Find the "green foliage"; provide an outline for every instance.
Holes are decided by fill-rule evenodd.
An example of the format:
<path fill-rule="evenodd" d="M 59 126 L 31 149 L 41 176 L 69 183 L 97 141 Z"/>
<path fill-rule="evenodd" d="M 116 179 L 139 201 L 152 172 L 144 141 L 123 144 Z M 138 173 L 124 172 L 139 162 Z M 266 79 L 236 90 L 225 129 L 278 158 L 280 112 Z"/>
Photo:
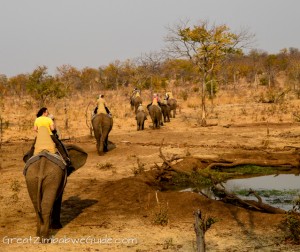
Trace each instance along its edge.
<path fill-rule="evenodd" d="M 267 86 L 268 84 L 268 77 L 264 75 L 265 76 L 262 76 L 259 80 L 260 85 Z"/>
<path fill-rule="evenodd" d="M 216 79 L 212 79 L 206 82 L 206 90 L 208 94 L 209 99 L 210 99 L 214 98 L 216 94 L 218 89 L 217 86 L 218 88 L 218 83 Z"/>
<path fill-rule="evenodd" d="M 28 80 L 28 75 L 23 74 L 19 74 L 19 75 L 12 77 L 9 79 L 8 83 L 9 89 L 10 87 L 10 92 L 19 95 L 17 96 L 22 96 L 26 90 L 26 84 Z"/>
<path fill-rule="evenodd" d="M 53 77 L 52 76 L 47 74 L 47 67 L 44 66 L 36 68 L 33 72 L 29 77 L 27 84 L 27 89 L 29 93 L 34 99 L 38 100 L 40 106 L 42 106 L 51 98 L 55 98 L 59 99 L 64 97 L 65 96 L 65 92 L 62 87 L 62 84 Z"/>
<path fill-rule="evenodd" d="M 268 175 L 276 173 L 276 168 L 272 167 L 264 167 L 253 165 L 240 165 L 235 167 L 229 168 L 227 168 L 223 171 L 229 174 L 232 173 L 246 175 Z"/>
<path fill-rule="evenodd" d="M 192 172 L 190 175 L 182 173 L 176 173 L 172 178 L 170 182 L 170 184 L 174 187 L 178 189 L 188 188 L 192 187 L 193 188 L 202 189 L 211 186 L 213 183 L 210 177 L 211 176 L 204 172 Z"/>
<path fill-rule="evenodd" d="M 168 224 L 169 220 L 169 215 L 168 211 L 169 211 L 167 203 L 159 203 L 158 206 L 158 210 L 155 211 L 153 217 L 153 224 L 157 225 L 166 226 Z"/>

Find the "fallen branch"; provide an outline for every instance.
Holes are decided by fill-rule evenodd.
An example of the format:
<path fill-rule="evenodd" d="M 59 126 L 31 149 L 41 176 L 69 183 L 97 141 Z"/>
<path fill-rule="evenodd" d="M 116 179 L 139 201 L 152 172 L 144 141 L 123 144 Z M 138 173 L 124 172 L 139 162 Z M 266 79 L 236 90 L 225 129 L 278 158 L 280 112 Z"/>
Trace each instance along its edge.
<path fill-rule="evenodd" d="M 250 189 L 249 194 L 254 194 L 258 200 L 258 202 L 257 202 L 253 200 L 244 200 L 240 198 L 236 195 L 232 193 L 227 192 L 225 189 L 218 188 L 217 186 L 212 186 L 212 191 L 216 197 L 220 198 L 223 202 L 228 203 L 242 207 L 249 209 L 267 213 L 278 214 L 283 214 L 287 212 L 283 210 L 282 209 L 273 207 L 267 204 L 263 203 L 261 198 L 257 193 Z"/>

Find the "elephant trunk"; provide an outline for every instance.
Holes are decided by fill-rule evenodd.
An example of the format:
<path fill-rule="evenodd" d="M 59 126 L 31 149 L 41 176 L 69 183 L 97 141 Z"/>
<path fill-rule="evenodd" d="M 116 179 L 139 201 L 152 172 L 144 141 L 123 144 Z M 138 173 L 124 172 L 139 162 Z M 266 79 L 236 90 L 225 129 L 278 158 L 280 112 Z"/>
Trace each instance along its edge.
<path fill-rule="evenodd" d="M 42 157 L 41 160 L 39 169 L 38 178 L 37 196 L 37 202 L 38 218 L 39 218 L 41 223 L 43 224 L 44 223 L 42 215 L 41 204 L 42 195 L 41 194 L 42 190 L 42 185 L 44 169 L 46 161 L 46 159 Z"/>

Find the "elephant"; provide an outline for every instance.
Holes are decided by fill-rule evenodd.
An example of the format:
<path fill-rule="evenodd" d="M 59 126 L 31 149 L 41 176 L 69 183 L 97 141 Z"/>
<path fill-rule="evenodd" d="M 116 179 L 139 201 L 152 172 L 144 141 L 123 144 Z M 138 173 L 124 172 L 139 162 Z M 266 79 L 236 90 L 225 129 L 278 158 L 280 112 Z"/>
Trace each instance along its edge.
<path fill-rule="evenodd" d="M 170 106 L 167 104 L 161 103 L 161 109 L 164 121 L 165 122 L 170 122 Z"/>
<path fill-rule="evenodd" d="M 33 156 L 25 163 L 24 174 L 27 186 L 27 189 L 36 213 L 37 223 L 36 237 L 40 237 L 40 242 L 45 243 L 49 243 L 50 241 L 49 236 L 50 228 L 57 229 L 62 227 L 60 220 L 60 215 L 63 191 L 67 181 L 68 174 L 65 164 L 60 156 L 49 152 L 45 150 Z M 73 145 L 66 145 L 68 152 L 74 168 L 76 170 L 83 166 L 85 164 L 88 154 L 83 150 L 77 146 Z"/>
<path fill-rule="evenodd" d="M 144 123 L 146 119 L 147 121 L 146 112 L 142 111 L 138 111 L 136 115 L 137 124 L 137 128 L 138 132 L 140 130 L 144 130 Z"/>
<path fill-rule="evenodd" d="M 111 130 L 113 126 L 113 120 L 111 116 L 107 114 L 101 113 L 96 115 L 92 118 L 92 124 L 94 132 L 94 135 L 97 143 L 96 144 L 98 155 L 103 155 L 105 151 L 106 153 L 108 150 L 108 137 Z"/>
<path fill-rule="evenodd" d="M 137 97 L 131 97 L 130 104 L 131 104 L 131 108 L 133 111 L 133 108 L 136 114 L 139 105 L 143 103 L 141 102 L 143 102 L 141 97 L 139 96 L 135 96 Z"/>
<path fill-rule="evenodd" d="M 155 105 L 150 105 L 150 103 L 147 107 L 148 110 L 151 118 L 152 120 L 153 125 L 153 129 L 160 128 L 161 125 L 163 125 L 162 120 L 162 115 L 161 108 L 159 106 Z"/>
<path fill-rule="evenodd" d="M 170 107 L 170 114 L 172 118 L 175 118 L 176 113 L 177 103 L 176 99 L 172 98 L 171 98 L 169 99 L 168 99 L 167 103 Z"/>

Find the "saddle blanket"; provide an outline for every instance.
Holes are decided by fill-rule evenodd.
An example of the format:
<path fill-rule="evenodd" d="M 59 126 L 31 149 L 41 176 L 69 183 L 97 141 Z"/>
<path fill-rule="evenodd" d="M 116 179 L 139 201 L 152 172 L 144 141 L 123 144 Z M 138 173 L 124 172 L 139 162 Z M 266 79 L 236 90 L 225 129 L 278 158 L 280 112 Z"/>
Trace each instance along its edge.
<path fill-rule="evenodd" d="M 25 164 L 23 172 L 24 176 L 26 175 L 27 170 L 29 166 L 39 160 L 41 157 L 45 157 L 50 161 L 54 163 L 60 167 L 60 168 L 64 170 L 66 168 L 66 164 L 65 162 L 60 155 L 56 154 L 49 153 L 49 152 L 44 151 L 39 153 L 38 154 L 31 157 Z"/>

